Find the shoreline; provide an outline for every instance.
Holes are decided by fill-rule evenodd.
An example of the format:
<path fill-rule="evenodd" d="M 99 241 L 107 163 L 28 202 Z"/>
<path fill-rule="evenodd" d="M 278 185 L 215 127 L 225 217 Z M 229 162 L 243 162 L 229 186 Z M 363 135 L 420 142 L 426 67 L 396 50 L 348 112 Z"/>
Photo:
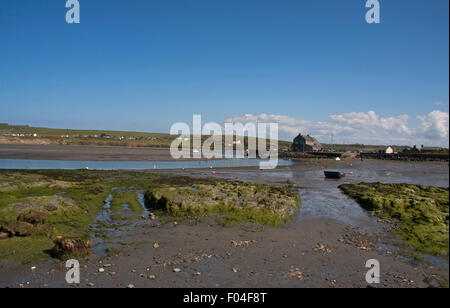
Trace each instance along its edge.
<path fill-rule="evenodd" d="M 301 201 L 299 217 L 281 227 L 274 227 L 251 224 L 237 224 L 227 227 L 218 224 L 214 217 L 179 217 L 163 216 L 155 220 L 114 220 L 114 235 L 99 238 L 112 248 L 108 254 L 95 254 L 79 260 L 82 270 L 80 287 L 126 287 L 131 284 L 137 287 L 341 287 L 367 288 L 364 263 L 370 259 L 378 259 L 382 265 L 382 283 L 378 287 L 424 288 L 441 286 L 437 276 L 448 282 L 448 263 L 439 266 L 404 258 L 409 248 L 390 231 L 392 227 L 390 223 L 371 216 L 358 205 L 339 192 L 336 187 L 342 183 L 353 183 L 362 179 L 395 182 L 415 182 L 426 185 L 436 185 L 448 183 L 448 170 L 440 164 L 430 168 L 422 164 L 405 169 L 401 163 L 364 162 L 350 167 L 348 162 L 331 162 L 336 166 L 354 171 L 354 176 L 346 177 L 342 181 L 324 180 L 320 164 L 263 171 L 252 168 L 233 168 L 220 170 L 213 178 L 209 170 L 201 169 L 185 171 L 175 170 L 152 170 L 155 176 L 172 177 L 186 176 L 193 181 L 206 180 L 226 180 L 273 185 L 280 185 L 289 180 L 300 196 Z M 73 287 L 64 280 L 66 272 L 63 262 L 52 259 L 43 259 L 26 265 L 9 260 L 0 260 L 0 287 Z M 138 176 L 131 173 L 116 171 L 117 176 Z M 423 172 L 430 169 L 430 173 Z"/>
<path fill-rule="evenodd" d="M 133 147 L 111 146 L 94 146 L 64 145 L 41 145 L 19 144 L 0 144 L 0 159 L 42 160 L 71 161 L 79 161 L 106 162 L 110 161 L 131 162 L 149 162 L 158 161 L 162 162 L 179 161 L 199 161 L 207 159 L 174 159 L 170 154 L 170 148 L 148 147 Z M 209 161 L 221 160 L 222 159 L 213 159 Z"/>

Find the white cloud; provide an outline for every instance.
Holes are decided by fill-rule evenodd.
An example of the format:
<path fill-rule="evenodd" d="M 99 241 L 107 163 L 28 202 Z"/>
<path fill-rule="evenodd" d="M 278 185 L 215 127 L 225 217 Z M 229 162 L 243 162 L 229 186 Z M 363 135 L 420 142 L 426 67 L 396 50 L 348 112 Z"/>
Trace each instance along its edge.
<path fill-rule="evenodd" d="M 341 115 L 330 115 L 329 117 L 330 121 L 343 124 L 352 127 L 361 129 L 382 130 L 388 133 L 398 133 L 411 134 L 411 130 L 408 126 L 408 121 L 410 117 L 407 115 L 402 115 L 395 117 L 384 118 L 380 118 L 374 111 L 369 111 L 366 113 L 359 112 L 359 113 L 354 112 Z"/>
<path fill-rule="evenodd" d="M 411 116 L 405 114 L 401 115 L 384 117 L 379 116 L 375 111 L 346 113 L 337 115 L 330 115 L 326 121 L 313 121 L 301 119 L 297 119 L 286 115 L 268 114 L 252 115 L 254 114 L 237 115 L 226 119 L 225 122 L 239 122 L 243 123 L 254 122 L 277 122 L 279 126 L 280 139 L 291 139 L 299 133 L 305 134 L 309 134 L 316 137 L 321 141 L 326 143 L 330 141 L 332 135 L 336 144 L 341 142 L 352 143 L 377 144 L 399 144 L 403 145 L 422 144 L 431 145 L 448 146 L 449 126 L 449 113 L 435 110 L 429 113 L 429 114 L 415 117 L 415 123 L 410 123 Z"/>
<path fill-rule="evenodd" d="M 431 140 L 435 140 L 448 139 L 449 137 L 449 113 L 437 110 L 431 112 L 427 115 L 421 116 L 417 116 L 417 118 L 420 122 L 420 132 L 424 138 Z"/>

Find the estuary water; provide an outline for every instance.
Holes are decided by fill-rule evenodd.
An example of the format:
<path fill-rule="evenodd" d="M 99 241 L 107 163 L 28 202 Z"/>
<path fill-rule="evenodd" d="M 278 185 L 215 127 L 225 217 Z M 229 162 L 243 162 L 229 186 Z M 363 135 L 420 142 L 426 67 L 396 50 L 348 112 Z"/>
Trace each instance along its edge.
<path fill-rule="evenodd" d="M 72 161 L 50 160 L 35 160 L 13 159 L 0 159 L 0 169 L 24 169 L 28 170 L 51 169 L 58 169 L 75 170 L 79 169 L 102 170 L 139 170 L 162 169 L 173 169 L 212 168 L 241 167 L 258 167 L 261 162 L 268 162 L 267 160 L 255 159 L 247 159 L 242 159 L 217 160 L 205 161 L 146 161 Z M 279 160 L 277 165 L 282 166 L 299 164 L 288 160 Z"/>

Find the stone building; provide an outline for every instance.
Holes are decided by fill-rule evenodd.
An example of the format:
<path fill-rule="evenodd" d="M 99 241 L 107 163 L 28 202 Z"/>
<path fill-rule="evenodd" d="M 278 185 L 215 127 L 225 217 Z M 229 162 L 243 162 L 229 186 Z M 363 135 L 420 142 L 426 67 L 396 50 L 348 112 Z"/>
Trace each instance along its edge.
<path fill-rule="evenodd" d="M 293 144 L 291 150 L 295 152 L 318 152 L 323 150 L 323 147 L 315 138 L 308 135 L 304 136 L 300 134 L 295 138 L 294 137 Z"/>

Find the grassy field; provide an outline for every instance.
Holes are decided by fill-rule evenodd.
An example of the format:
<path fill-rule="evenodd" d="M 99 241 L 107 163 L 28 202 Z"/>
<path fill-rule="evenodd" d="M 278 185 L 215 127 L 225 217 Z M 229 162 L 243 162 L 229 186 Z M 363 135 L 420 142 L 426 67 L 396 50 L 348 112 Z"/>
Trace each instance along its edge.
<path fill-rule="evenodd" d="M 38 144 L 77 145 L 117 146 L 142 147 L 170 147 L 171 143 L 178 137 L 169 134 L 117 131 L 91 130 L 79 130 L 59 129 L 35 127 L 6 125 L 0 125 L 0 143 L 15 143 Z M 290 147 L 291 143 L 286 141 L 279 141 L 278 146 L 280 148 Z M 248 145 L 249 137 L 244 138 L 245 148 Z M 202 136 L 202 142 L 209 138 L 209 136 Z M 225 144 L 225 137 L 222 136 L 223 144 Z M 34 133 L 38 136 L 33 136 Z"/>
<path fill-rule="evenodd" d="M 392 219 L 399 224 L 397 231 L 408 243 L 412 247 L 421 252 L 449 259 L 449 190 L 444 188 L 402 184 L 359 183 L 361 184 L 345 184 L 340 186 L 341 190 L 359 203 L 364 208 L 369 211 L 373 211 L 378 217 Z"/>
<path fill-rule="evenodd" d="M 59 129 L 35 127 L 23 126 L 0 125 L 0 134 L 5 142 L 9 141 L 12 142 L 20 140 L 26 143 L 32 143 L 74 145 L 100 145 L 123 146 L 169 146 L 175 137 L 168 134 L 151 133 L 116 131 L 92 130 L 81 130 Z M 37 134 L 37 137 L 29 136 L 4 136 L 7 135 L 22 135 Z"/>
<path fill-rule="evenodd" d="M 141 219 L 144 209 L 143 205 L 138 200 L 138 193 L 153 192 L 160 199 L 165 195 L 171 208 L 160 209 L 163 216 L 177 216 L 210 215 L 225 225 L 236 223 L 252 223 L 274 225 L 282 225 L 298 208 L 298 196 L 286 187 L 275 187 L 264 185 L 216 180 L 198 180 L 185 177 L 149 174 L 141 172 L 109 171 L 87 171 L 83 170 L 73 171 L 52 170 L 40 171 L 4 171 L 0 171 L 0 259 L 6 258 L 28 262 L 51 256 L 56 248 L 63 250 L 64 245 L 80 245 L 84 251 L 88 251 L 91 236 L 103 236 L 98 228 L 103 224 L 109 228 L 114 226 L 114 221 L 120 220 Z M 111 222 L 97 221 L 97 216 L 102 213 L 105 201 L 111 195 Z M 150 210 L 158 210 L 147 204 Z M 64 253 L 57 253 L 62 257 Z"/>

